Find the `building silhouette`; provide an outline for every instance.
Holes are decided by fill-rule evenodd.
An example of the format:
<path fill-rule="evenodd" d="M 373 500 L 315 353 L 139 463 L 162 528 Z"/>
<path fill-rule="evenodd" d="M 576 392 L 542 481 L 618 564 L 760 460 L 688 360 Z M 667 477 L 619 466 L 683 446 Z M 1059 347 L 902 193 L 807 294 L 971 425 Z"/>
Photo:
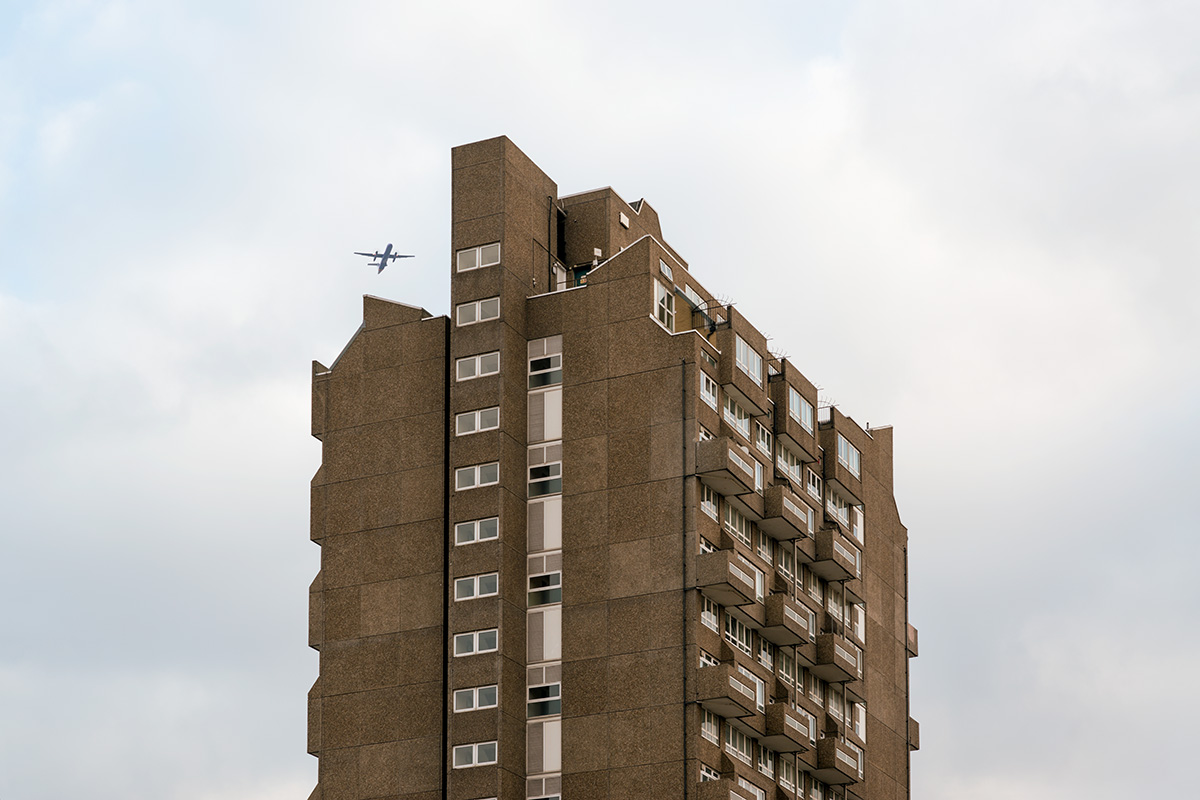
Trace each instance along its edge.
<path fill-rule="evenodd" d="M 790 359 L 772 356 L 764 336 L 733 306 L 713 299 L 721 273 L 706 263 L 704 285 L 662 237 L 657 212 L 643 200 L 628 204 L 609 187 L 560 198 L 555 183 L 504 136 L 453 149 L 451 317 L 367 295 L 361 327 L 329 368 L 314 361 L 312 432 L 322 443 L 322 464 L 312 482 L 311 536 L 321 547 L 321 569 L 311 587 L 311 645 L 319 651 L 319 676 L 309 695 L 309 751 L 320 759 L 314 800 L 407 799 L 639 798 L 713 800 L 784 798 L 899 800 L 909 797 L 909 754 L 919 743 L 908 705 L 908 658 L 916 654 L 916 630 L 907 622 L 907 536 L 892 495 L 892 429 L 865 430 L 835 407 L 822 407 L 816 387 Z"/>

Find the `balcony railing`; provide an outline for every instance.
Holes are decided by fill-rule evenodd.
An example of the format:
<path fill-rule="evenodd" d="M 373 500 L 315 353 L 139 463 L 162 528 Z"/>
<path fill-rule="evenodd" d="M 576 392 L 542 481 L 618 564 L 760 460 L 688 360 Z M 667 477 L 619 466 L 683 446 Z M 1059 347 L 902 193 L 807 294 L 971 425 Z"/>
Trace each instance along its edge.
<path fill-rule="evenodd" d="M 816 557 L 810 567 L 812 571 L 827 580 L 842 581 L 861 577 L 861 551 L 833 525 L 817 532 L 816 537 Z"/>
<path fill-rule="evenodd" d="M 762 637 L 777 645 L 796 645 L 805 644 L 815 640 L 815 614 L 807 607 L 786 594 L 778 593 L 769 596 L 766 600 L 766 609 L 765 626 L 759 631 Z"/>
<path fill-rule="evenodd" d="M 751 716 L 757 713 L 756 690 L 736 669 L 732 664 L 723 663 L 719 665 L 699 668 L 696 673 L 696 699 L 699 704 L 708 710 L 720 716 L 728 718 L 737 718 Z"/>
<path fill-rule="evenodd" d="M 762 745 L 779 752 L 802 752 L 811 749 L 816 739 L 816 720 L 808 714 L 802 714 L 782 702 L 769 704 L 766 709 L 765 734 L 761 739 Z"/>
<path fill-rule="evenodd" d="M 844 784 L 863 781 L 863 751 L 854 744 L 832 737 L 828 737 L 817 742 L 817 769 L 813 771 L 814 776 L 827 784 Z"/>
<path fill-rule="evenodd" d="M 720 550 L 701 554 L 697 558 L 697 586 L 704 595 L 723 606 L 738 606 L 757 602 L 757 589 L 755 576 L 741 563 L 734 550 Z"/>
<path fill-rule="evenodd" d="M 767 488 L 764 494 L 764 511 L 763 518 L 759 523 L 760 528 L 776 540 L 786 541 L 813 536 L 808 521 L 807 506 L 782 484 L 777 484 Z"/>
<path fill-rule="evenodd" d="M 825 681 L 839 683 L 858 680 L 863 678 L 862 652 L 859 648 L 844 637 L 837 634 L 822 634 L 817 637 L 816 657 L 812 672 Z"/>
<path fill-rule="evenodd" d="M 703 482 L 719 493 L 725 495 L 736 495 L 755 491 L 755 474 L 753 459 L 741 453 L 740 448 L 727 437 L 720 437 L 696 443 L 696 472 Z"/>

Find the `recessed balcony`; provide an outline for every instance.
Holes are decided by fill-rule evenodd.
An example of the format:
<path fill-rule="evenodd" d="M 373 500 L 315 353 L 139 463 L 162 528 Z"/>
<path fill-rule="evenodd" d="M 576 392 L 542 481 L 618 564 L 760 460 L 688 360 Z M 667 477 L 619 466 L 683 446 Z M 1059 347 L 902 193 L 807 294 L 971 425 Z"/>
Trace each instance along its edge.
<path fill-rule="evenodd" d="M 861 448 L 864 443 L 869 441 L 869 436 L 862 431 L 853 420 L 841 414 L 836 407 L 830 407 L 828 420 L 819 423 L 819 442 L 824 451 L 822 466 L 822 476 L 827 484 L 852 505 L 861 505 L 863 496 L 861 476 L 862 459 Z M 839 453 L 839 435 L 858 454 L 850 453 L 851 459 L 844 460 Z M 857 461 L 857 474 L 851 469 L 852 461 Z"/>
<path fill-rule="evenodd" d="M 766 707 L 765 734 L 761 739 L 762 745 L 779 752 L 802 752 L 810 749 L 815 741 L 817 735 L 815 718 L 797 711 L 793 709 L 785 703 L 772 703 Z"/>
<path fill-rule="evenodd" d="M 783 370 L 780 374 L 772 376 L 769 385 L 769 394 L 774 403 L 775 411 L 773 420 L 774 434 L 797 458 L 807 463 L 816 462 L 819 452 L 816 431 L 816 388 L 809 389 L 810 384 L 785 359 L 782 363 Z M 806 427 L 801 420 L 791 414 L 789 388 L 797 391 L 809 404 L 813 414 L 812 427 Z M 801 385 L 792 386 L 793 382 Z"/>
<path fill-rule="evenodd" d="M 861 554 L 858 548 L 833 525 L 817 532 L 816 537 L 816 557 L 810 567 L 813 572 L 826 580 L 841 581 L 855 579 L 861 577 Z"/>
<path fill-rule="evenodd" d="M 726 327 L 716 331 L 712 340 L 722 354 L 718 367 L 718 378 L 723 390 L 731 395 L 748 411 L 755 416 L 765 415 L 769 407 L 767 389 L 766 360 L 768 356 L 764 340 L 731 305 L 726 309 L 729 319 Z M 739 335 L 759 358 L 757 380 L 737 363 L 737 340 Z"/>
<path fill-rule="evenodd" d="M 696 671 L 696 700 L 701 706 L 717 715 L 727 718 L 738 718 L 752 716 L 757 713 L 756 688 L 731 664 L 724 663 L 714 666 L 702 667 Z"/>
<path fill-rule="evenodd" d="M 863 780 L 863 751 L 854 744 L 832 737 L 828 737 L 817 742 L 817 768 L 812 774 L 824 783 L 837 785 L 860 782 Z"/>
<path fill-rule="evenodd" d="M 837 634 L 822 634 L 817 636 L 815 664 L 809 669 L 815 674 L 827 682 L 840 683 L 862 679 L 862 651 L 845 637 Z"/>
<path fill-rule="evenodd" d="M 720 550 L 713 552 L 700 554 L 697 558 L 697 586 L 703 594 L 722 606 L 737 606 L 756 603 L 758 593 L 755 577 L 738 558 L 734 550 Z"/>
<path fill-rule="evenodd" d="M 766 609 L 765 624 L 759 632 L 762 637 L 777 645 L 797 645 L 806 644 L 815 638 L 815 613 L 806 606 L 786 594 L 771 594 L 766 600 Z"/>
<path fill-rule="evenodd" d="M 754 459 L 742 453 L 739 446 L 726 436 L 703 441 L 696 443 L 696 473 L 704 483 L 720 494 L 728 496 L 755 492 L 755 478 Z"/>
<path fill-rule="evenodd" d="M 763 518 L 758 524 L 771 538 L 784 541 L 812 536 L 812 532 L 808 527 L 809 508 L 807 504 L 782 484 L 775 484 L 763 492 Z"/>

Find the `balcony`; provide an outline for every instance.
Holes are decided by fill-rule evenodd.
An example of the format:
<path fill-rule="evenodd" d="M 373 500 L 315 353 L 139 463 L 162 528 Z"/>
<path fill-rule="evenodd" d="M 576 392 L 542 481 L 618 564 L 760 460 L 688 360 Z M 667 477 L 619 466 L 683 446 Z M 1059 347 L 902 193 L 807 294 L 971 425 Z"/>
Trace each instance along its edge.
<path fill-rule="evenodd" d="M 809 528 L 807 510 L 809 506 L 798 498 L 794 493 L 780 483 L 767 488 L 763 495 L 764 511 L 758 526 L 775 540 L 784 541 L 813 536 Z"/>
<path fill-rule="evenodd" d="M 765 734 L 760 740 L 763 745 L 776 751 L 789 753 L 808 751 L 816 740 L 815 720 L 792 709 L 785 703 L 771 703 L 766 710 Z"/>
<path fill-rule="evenodd" d="M 815 635 L 815 614 L 804 605 L 786 594 L 773 594 L 766 598 L 766 607 L 765 624 L 759 632 L 762 637 L 777 645 L 798 645 L 807 644 Z"/>
<path fill-rule="evenodd" d="M 739 445 L 735 444 L 727 437 L 721 437 L 696 443 L 696 473 L 704 483 L 720 494 L 728 496 L 755 492 L 755 473 L 753 459 L 742 453 Z"/>
<path fill-rule="evenodd" d="M 734 550 L 719 550 L 714 552 L 700 554 L 697 558 L 697 586 L 704 595 L 723 606 L 737 606 L 751 604 L 757 602 L 757 590 L 755 578 L 740 561 Z"/>
<path fill-rule="evenodd" d="M 822 634 L 817 636 L 815 664 L 809 669 L 815 674 L 827 682 L 840 683 L 862 679 L 862 653 L 859 648 L 843 636 L 836 634 Z"/>
<path fill-rule="evenodd" d="M 908 732 L 907 736 L 908 742 L 908 747 L 909 751 L 915 751 L 919 750 L 920 744 L 920 736 L 919 723 L 911 717 L 909 717 L 907 726 Z"/>
<path fill-rule="evenodd" d="M 768 403 L 766 363 L 769 358 L 765 338 L 755 330 L 733 306 L 724 309 L 728 319 L 727 325 L 714 333 L 713 342 L 722 353 L 718 367 L 718 378 L 723 390 L 730 394 L 754 416 L 761 416 L 767 413 Z M 749 374 L 737 365 L 737 340 L 739 336 L 756 352 L 761 360 L 759 367 L 761 383 L 757 383 Z"/>
<path fill-rule="evenodd" d="M 863 447 L 870 439 L 869 435 L 862 431 L 854 421 L 840 413 L 836 407 L 830 407 L 828 411 L 830 416 L 828 420 L 819 423 L 819 442 L 824 451 L 822 476 L 827 484 L 833 488 L 852 505 L 862 505 L 863 492 L 861 477 L 854 475 L 846 465 L 838 457 L 838 435 L 841 435 L 860 452 L 860 462 Z"/>
<path fill-rule="evenodd" d="M 816 462 L 819 452 L 815 429 L 816 421 L 817 389 L 793 367 L 786 359 L 781 362 L 782 372 L 771 377 L 768 392 L 775 405 L 774 424 L 774 435 L 798 458 L 808 463 Z M 805 428 L 803 424 L 789 413 L 789 388 L 795 388 L 809 403 L 813 409 L 813 429 Z"/>
<path fill-rule="evenodd" d="M 906 649 L 908 657 L 917 657 L 919 652 L 918 647 L 918 631 L 912 624 L 906 624 L 907 632 L 907 636 Z"/>
<path fill-rule="evenodd" d="M 811 773 L 824 783 L 836 785 L 863 781 L 863 751 L 852 743 L 829 737 L 817 742 L 817 769 Z"/>
<path fill-rule="evenodd" d="M 756 690 L 745 677 L 739 674 L 733 664 L 723 663 L 716 666 L 702 667 L 696 671 L 696 701 L 704 708 L 720 716 L 727 718 L 738 718 L 752 716 L 757 712 Z"/>
<path fill-rule="evenodd" d="M 813 572 L 826 580 L 841 581 L 855 579 L 861 577 L 861 554 L 858 548 L 833 525 L 816 533 L 816 557 L 810 567 Z"/>

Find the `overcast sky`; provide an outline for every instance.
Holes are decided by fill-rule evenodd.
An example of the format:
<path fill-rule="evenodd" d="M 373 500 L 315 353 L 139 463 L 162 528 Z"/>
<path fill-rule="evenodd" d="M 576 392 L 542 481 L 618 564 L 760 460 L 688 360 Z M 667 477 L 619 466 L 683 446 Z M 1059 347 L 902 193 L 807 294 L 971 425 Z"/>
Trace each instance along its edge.
<path fill-rule="evenodd" d="M 0 3 L 0 364 L 0 796 L 7 800 L 304 800 L 315 782 L 316 761 L 305 753 L 305 696 L 318 668 L 307 642 L 307 590 L 320 556 L 308 539 L 308 484 L 321 455 L 309 433 L 310 359 L 330 363 L 359 325 L 364 292 L 448 311 L 450 147 L 506 133 L 568 193 L 611 184 L 628 201 L 644 197 L 659 211 L 665 236 L 708 287 L 734 303 L 857 422 L 896 425 L 896 496 L 910 533 L 910 617 L 920 630 L 921 656 L 912 663 L 912 715 L 922 723 L 922 750 L 912 755 L 914 799 L 1102 800 L 1191 794 L 1200 710 L 1196 518 L 1200 321 L 1200 5 L 1162 0 L 963 0 L 727 3 L 46 1 Z M 349 253 L 390 243 L 416 256 L 379 274 Z"/>

